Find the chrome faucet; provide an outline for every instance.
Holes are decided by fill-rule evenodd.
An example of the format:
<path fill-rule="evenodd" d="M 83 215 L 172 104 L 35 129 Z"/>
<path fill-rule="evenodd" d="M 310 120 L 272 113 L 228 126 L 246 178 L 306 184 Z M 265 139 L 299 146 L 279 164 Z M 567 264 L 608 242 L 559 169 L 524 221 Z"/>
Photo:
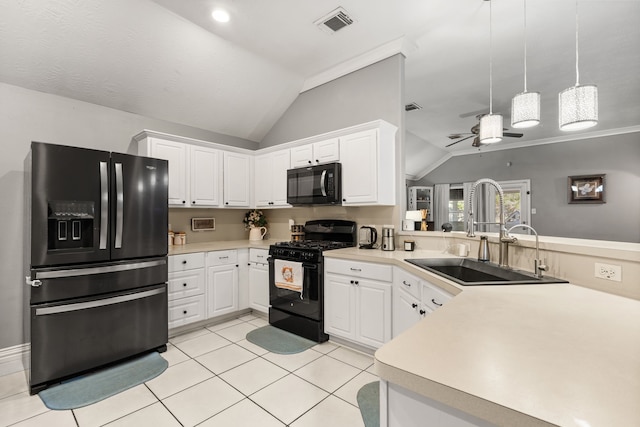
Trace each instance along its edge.
<path fill-rule="evenodd" d="M 547 270 L 548 267 L 543 263 L 539 256 L 539 239 L 537 231 L 534 228 L 527 224 L 516 224 L 508 229 L 505 233 L 506 236 L 514 239 L 514 243 L 517 239 L 515 237 L 509 236 L 509 233 L 515 228 L 519 227 L 528 229 L 532 231 L 535 235 L 536 249 L 536 253 L 534 263 L 534 273 L 538 278 L 542 278 L 543 276 L 542 272 Z"/>
<path fill-rule="evenodd" d="M 494 180 L 487 178 L 481 178 L 472 184 L 469 199 L 469 214 L 467 226 L 467 237 L 475 237 L 475 226 L 479 224 L 495 224 L 499 225 L 499 243 L 500 247 L 499 256 L 499 265 L 502 267 L 508 268 L 508 244 L 518 240 L 508 235 L 506 232 L 504 216 L 504 193 L 500 185 Z M 475 222 L 473 219 L 473 205 L 476 187 L 481 184 L 489 184 L 495 187 L 498 193 L 500 206 L 499 218 L 499 222 Z"/>

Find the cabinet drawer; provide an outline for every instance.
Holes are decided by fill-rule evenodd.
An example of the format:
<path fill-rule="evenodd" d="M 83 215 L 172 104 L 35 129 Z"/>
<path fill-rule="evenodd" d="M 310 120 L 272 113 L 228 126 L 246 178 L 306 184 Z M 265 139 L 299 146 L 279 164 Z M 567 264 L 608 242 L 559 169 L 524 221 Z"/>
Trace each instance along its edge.
<path fill-rule="evenodd" d="M 169 301 L 175 300 L 181 298 L 202 294 L 204 293 L 205 279 L 205 272 L 204 268 L 185 271 L 187 272 L 169 273 L 168 290 L 168 297 Z"/>
<path fill-rule="evenodd" d="M 418 277 L 411 274 L 399 268 L 394 268 L 394 285 L 398 288 L 402 289 L 413 296 L 419 300 L 421 297 L 421 293 L 422 281 Z"/>
<path fill-rule="evenodd" d="M 205 295 L 199 295 L 197 296 L 184 298 L 173 301 L 169 301 L 168 306 L 168 325 L 169 329 L 205 319 Z"/>
<path fill-rule="evenodd" d="M 184 271 L 192 269 L 200 268 L 204 268 L 205 259 L 203 251 L 202 252 L 187 254 L 176 255 L 172 255 L 168 257 L 168 273 Z"/>
<path fill-rule="evenodd" d="M 207 264 L 210 266 L 224 265 L 231 264 L 237 264 L 237 250 L 227 250 L 223 251 L 219 251 L 209 252 L 207 255 Z"/>
<path fill-rule="evenodd" d="M 440 289 L 433 285 L 424 283 L 422 287 L 422 301 L 424 305 L 433 310 L 437 309 L 453 297 L 452 295 Z"/>
<path fill-rule="evenodd" d="M 358 261 L 346 260 L 342 260 L 327 258 L 325 261 L 325 272 L 373 279 L 378 281 L 391 282 L 392 280 L 392 266 L 388 265 L 370 263 Z"/>
<path fill-rule="evenodd" d="M 266 264 L 267 262 L 268 254 L 268 250 L 266 249 L 262 249 L 250 248 L 249 251 L 249 261 L 253 263 L 257 263 Z"/>

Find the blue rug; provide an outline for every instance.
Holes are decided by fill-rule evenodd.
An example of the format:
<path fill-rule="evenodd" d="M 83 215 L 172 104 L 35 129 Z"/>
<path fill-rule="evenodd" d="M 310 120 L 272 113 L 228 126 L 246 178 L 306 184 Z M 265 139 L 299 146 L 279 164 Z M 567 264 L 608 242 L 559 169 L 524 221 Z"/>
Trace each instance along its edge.
<path fill-rule="evenodd" d="M 369 383 L 360 388 L 357 394 L 357 401 L 365 426 L 366 427 L 380 427 L 380 412 L 379 381 L 374 381 L 376 382 Z"/>
<path fill-rule="evenodd" d="M 299 353 L 316 345 L 318 343 L 269 325 L 250 331 L 246 336 L 246 340 L 271 352 L 281 354 L 292 354 Z"/>
<path fill-rule="evenodd" d="M 168 366 L 168 362 L 155 351 L 144 356 L 95 372 L 68 380 L 60 384 L 41 391 L 39 395 L 44 404 L 50 409 L 57 410 L 63 410 L 74 409 L 89 405 L 102 400 L 145 382 L 161 374 Z"/>

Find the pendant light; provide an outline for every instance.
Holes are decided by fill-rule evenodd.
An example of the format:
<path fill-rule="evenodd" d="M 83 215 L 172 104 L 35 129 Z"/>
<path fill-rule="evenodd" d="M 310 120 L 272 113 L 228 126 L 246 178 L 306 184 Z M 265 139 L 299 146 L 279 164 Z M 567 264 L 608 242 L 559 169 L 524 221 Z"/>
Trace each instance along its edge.
<path fill-rule="evenodd" d="M 511 126 L 514 128 L 527 128 L 535 126 L 540 123 L 540 92 L 527 92 L 527 42 L 526 38 L 527 34 L 526 29 L 526 0 L 524 0 L 524 91 L 518 94 L 512 99 L 511 120 Z"/>
<path fill-rule="evenodd" d="M 596 125 L 598 121 L 598 95 L 597 86 L 593 85 L 579 85 L 579 78 L 578 19 L 578 1 L 576 1 L 576 83 L 573 87 L 563 90 L 559 95 L 559 126 L 562 131 L 573 131 L 586 129 Z"/>
<path fill-rule="evenodd" d="M 488 144 L 500 142 L 503 136 L 503 119 L 502 115 L 496 114 L 494 116 L 492 109 L 492 0 L 489 1 L 490 7 L 490 64 L 489 89 L 490 107 L 489 114 L 482 116 L 479 123 L 480 127 L 479 134 L 480 142 L 483 144 Z"/>

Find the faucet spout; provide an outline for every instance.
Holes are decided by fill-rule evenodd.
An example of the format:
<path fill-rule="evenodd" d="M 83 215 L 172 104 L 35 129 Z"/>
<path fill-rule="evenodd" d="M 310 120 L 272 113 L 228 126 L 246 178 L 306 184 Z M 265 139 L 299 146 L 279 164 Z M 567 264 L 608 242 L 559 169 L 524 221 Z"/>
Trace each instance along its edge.
<path fill-rule="evenodd" d="M 482 184 L 488 184 L 493 186 L 498 191 L 500 208 L 499 213 L 499 222 L 495 223 L 499 225 L 499 243 L 500 247 L 499 256 L 499 266 L 508 268 L 508 250 L 509 236 L 505 233 L 504 202 L 504 193 L 502 188 L 495 180 L 488 178 L 481 178 L 472 184 L 472 185 L 469 197 L 469 213 L 467 225 L 467 237 L 475 237 L 475 226 L 480 223 L 474 222 L 473 215 L 473 210 L 476 188 Z"/>

